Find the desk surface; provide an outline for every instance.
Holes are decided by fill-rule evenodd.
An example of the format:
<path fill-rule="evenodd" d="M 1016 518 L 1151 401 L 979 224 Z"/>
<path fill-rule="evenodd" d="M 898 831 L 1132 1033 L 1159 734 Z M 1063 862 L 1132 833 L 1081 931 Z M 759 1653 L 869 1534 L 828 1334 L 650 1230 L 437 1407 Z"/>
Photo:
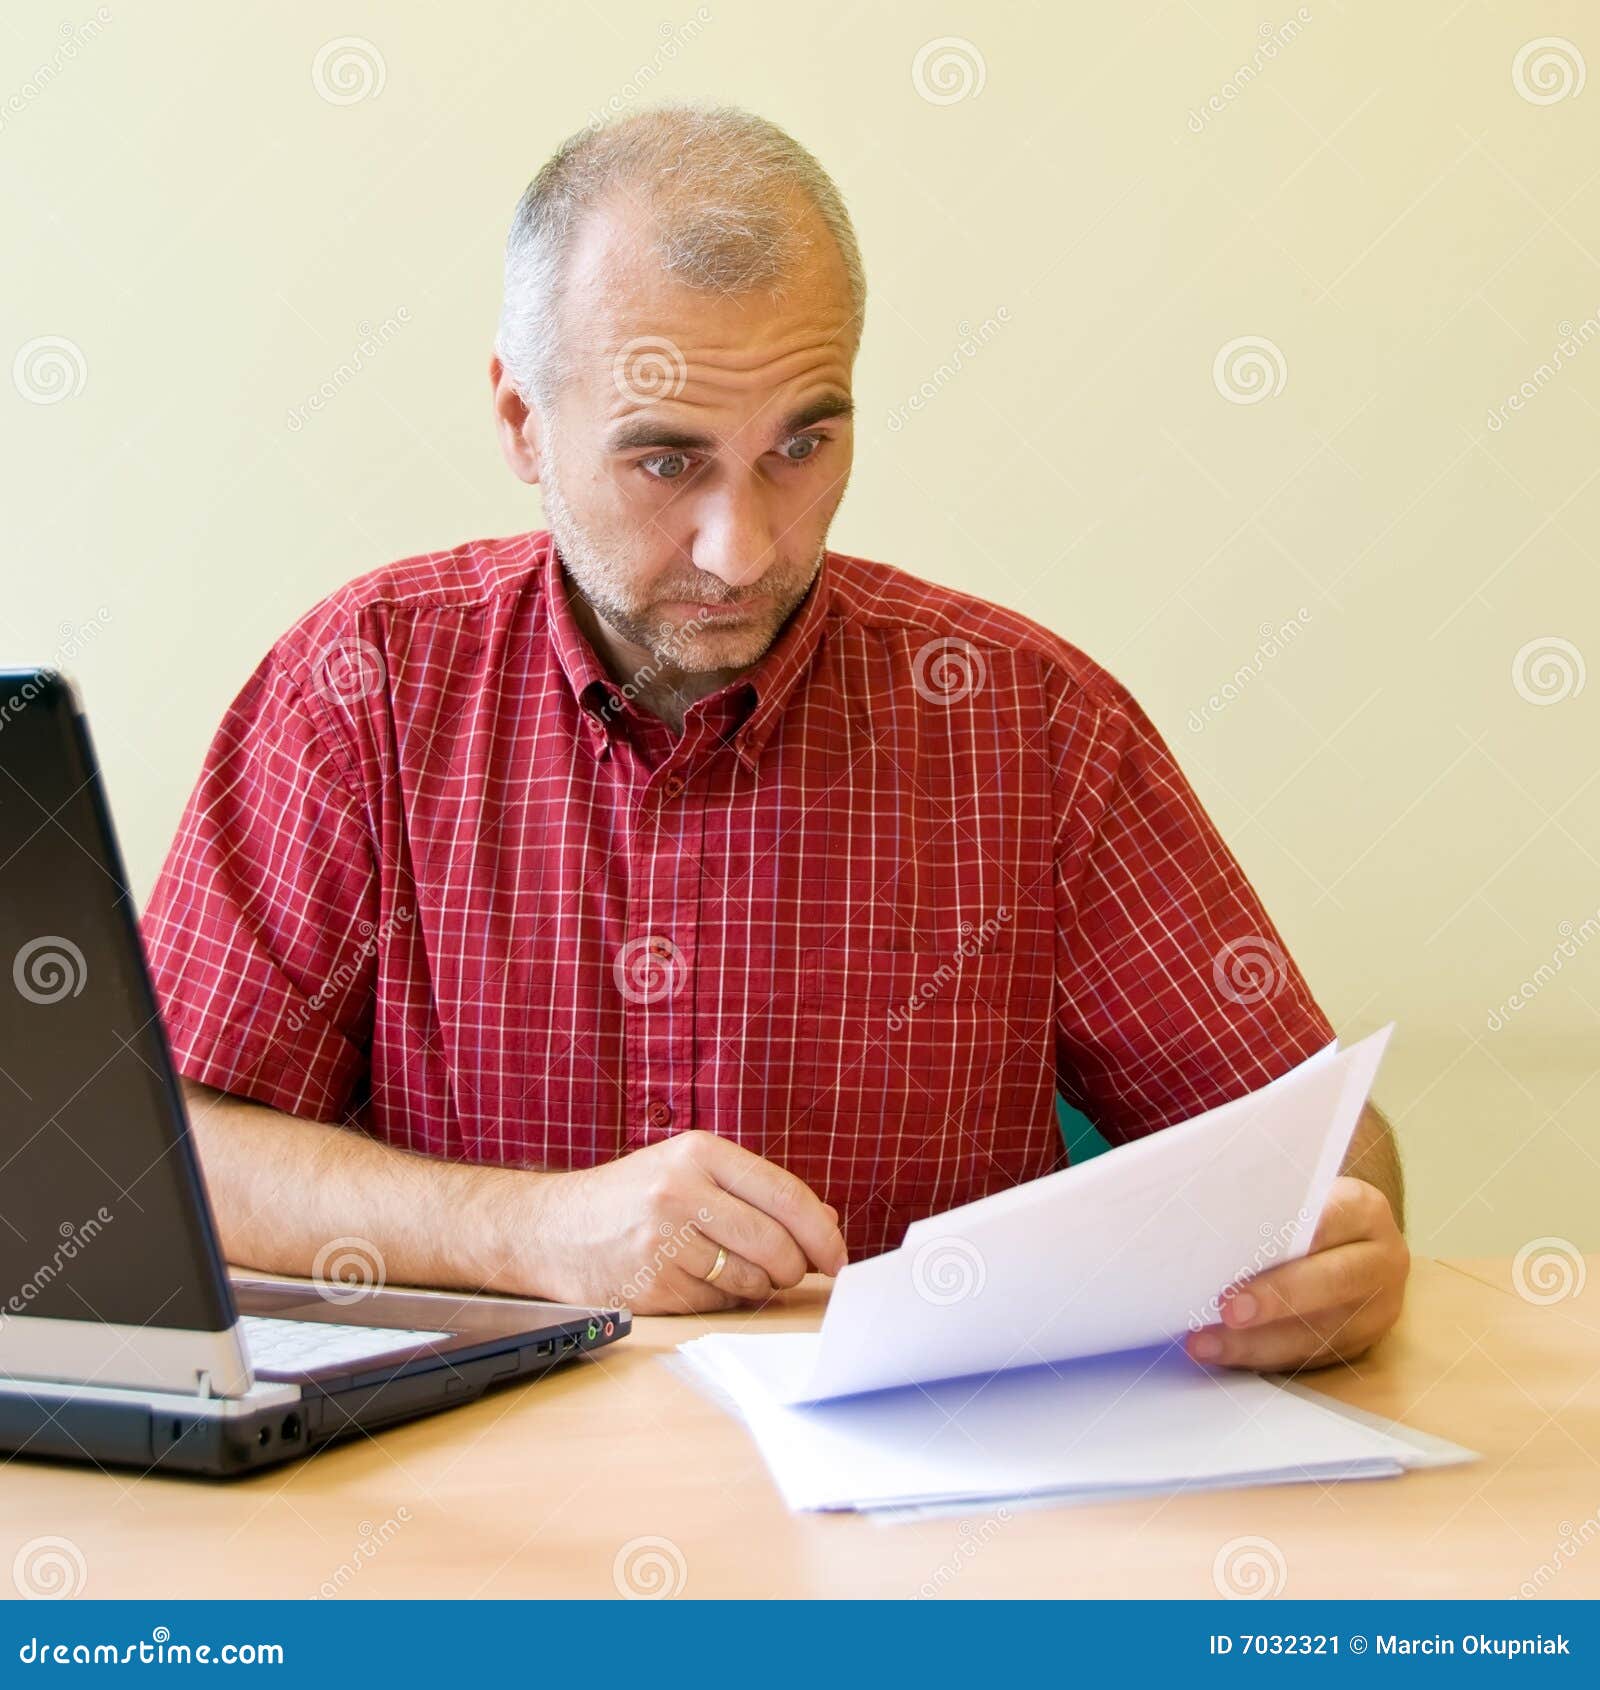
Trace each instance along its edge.
<path fill-rule="evenodd" d="M 1384 1481 L 1314 1484 L 1013 1512 L 1008 1520 L 969 1516 L 886 1526 L 849 1515 L 789 1515 L 744 1429 L 673 1375 L 658 1355 L 706 1329 L 776 1331 L 809 1327 L 821 1317 L 826 1282 L 808 1283 L 759 1313 L 638 1322 L 629 1341 L 563 1373 L 243 1481 L 215 1483 L 16 1460 L 6 1466 L 2 1562 L 35 1535 L 67 1537 L 84 1555 L 84 1596 L 314 1596 L 325 1581 L 352 1597 L 612 1596 L 629 1575 L 643 1584 L 656 1566 L 685 1597 L 847 1595 L 912 1597 L 926 1586 L 948 1596 L 1214 1595 L 1213 1562 L 1230 1539 L 1263 1536 L 1283 1555 L 1286 1596 L 1515 1596 L 1544 1563 L 1547 1595 L 1600 1595 L 1600 1540 L 1564 1557 L 1555 1547 L 1600 1512 L 1600 1324 L 1593 1301 L 1536 1306 L 1509 1291 L 1509 1264 L 1417 1262 L 1403 1322 L 1369 1362 L 1315 1378 L 1332 1395 L 1480 1450 L 1481 1463 Z"/>
<path fill-rule="evenodd" d="M 1541 1309 L 1547 1308 L 1600 1334 L 1600 1256 L 1581 1257 L 1566 1240 L 1552 1239 L 1531 1243 L 1519 1266 L 1516 1258 L 1451 1259 L 1448 1265 L 1504 1292 L 1534 1300 Z"/>

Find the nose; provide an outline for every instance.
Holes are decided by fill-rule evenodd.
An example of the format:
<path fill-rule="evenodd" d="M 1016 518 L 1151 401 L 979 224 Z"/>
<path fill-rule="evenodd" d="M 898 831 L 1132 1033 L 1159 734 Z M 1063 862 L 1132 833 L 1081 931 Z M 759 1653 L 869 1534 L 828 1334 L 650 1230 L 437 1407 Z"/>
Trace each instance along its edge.
<path fill-rule="evenodd" d="M 750 588 L 756 586 L 777 560 L 774 525 L 759 487 L 742 482 L 738 485 L 726 485 L 707 491 L 704 503 L 699 510 L 691 554 L 695 567 L 722 580 L 731 588 Z"/>

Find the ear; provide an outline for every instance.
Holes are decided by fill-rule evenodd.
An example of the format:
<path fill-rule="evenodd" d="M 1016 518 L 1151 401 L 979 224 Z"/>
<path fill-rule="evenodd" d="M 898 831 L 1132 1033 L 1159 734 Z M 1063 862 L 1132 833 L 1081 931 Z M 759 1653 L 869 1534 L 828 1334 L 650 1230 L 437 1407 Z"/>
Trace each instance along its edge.
<path fill-rule="evenodd" d="M 499 357 L 494 355 L 489 366 L 497 433 L 502 453 L 513 474 L 528 484 L 537 484 L 541 478 L 543 424 L 536 407 L 530 407 L 519 393 Z"/>

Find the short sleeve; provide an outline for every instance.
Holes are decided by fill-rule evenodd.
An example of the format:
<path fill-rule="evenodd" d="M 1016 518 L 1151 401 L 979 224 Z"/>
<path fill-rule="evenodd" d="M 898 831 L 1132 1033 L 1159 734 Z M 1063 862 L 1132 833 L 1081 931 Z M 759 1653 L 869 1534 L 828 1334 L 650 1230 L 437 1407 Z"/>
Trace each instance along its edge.
<path fill-rule="evenodd" d="M 1336 1036 L 1250 883 L 1147 715 L 1124 689 L 1119 696 L 1093 699 L 1080 692 L 1062 705 L 1052 722 L 1057 819 L 1055 866 L 1058 927 L 1057 1080 L 1065 1096 L 1114 1144 L 1136 1138 L 1253 1091 L 1328 1044 Z"/>
<path fill-rule="evenodd" d="M 310 1119 L 335 1120 L 343 1116 L 366 1069 L 372 1027 L 377 879 L 365 817 L 292 681 L 268 656 L 233 702 L 214 738 L 141 922 L 158 1002 L 179 1072 L 191 1079 Z"/>

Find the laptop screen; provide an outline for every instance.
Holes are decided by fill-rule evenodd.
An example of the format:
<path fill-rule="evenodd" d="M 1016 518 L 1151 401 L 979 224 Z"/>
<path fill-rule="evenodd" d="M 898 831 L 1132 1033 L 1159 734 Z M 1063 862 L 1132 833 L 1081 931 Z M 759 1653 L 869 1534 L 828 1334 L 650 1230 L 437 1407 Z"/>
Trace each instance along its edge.
<path fill-rule="evenodd" d="M 218 1331 L 233 1323 L 234 1310 L 147 974 L 135 918 L 87 734 L 66 682 L 42 672 L 0 672 L 0 1321 L 29 1316 Z"/>

